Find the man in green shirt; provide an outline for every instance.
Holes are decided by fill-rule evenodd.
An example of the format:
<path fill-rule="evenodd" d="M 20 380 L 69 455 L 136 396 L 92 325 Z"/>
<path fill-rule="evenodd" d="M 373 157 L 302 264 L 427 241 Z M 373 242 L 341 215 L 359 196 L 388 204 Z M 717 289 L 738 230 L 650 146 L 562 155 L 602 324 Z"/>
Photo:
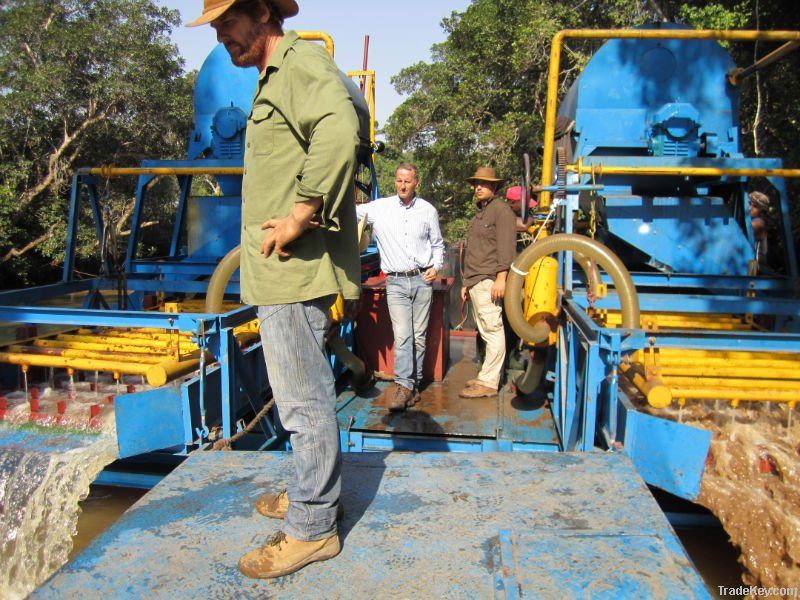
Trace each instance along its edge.
<path fill-rule="evenodd" d="M 284 519 L 283 527 L 265 546 L 247 553 L 239 560 L 239 570 L 248 577 L 269 578 L 289 574 L 312 562 L 335 557 L 340 551 L 336 522 L 341 484 L 341 461 L 333 376 L 324 349 L 323 337 L 328 323 L 328 309 L 340 292 L 345 299 L 357 299 L 360 291 L 360 263 L 356 232 L 354 176 L 359 139 L 359 125 L 352 99 L 333 60 L 320 45 L 300 40 L 294 31 L 283 32 L 283 19 L 298 14 L 296 0 L 205 0 L 202 15 L 189 26 L 210 23 L 238 67 L 258 67 L 261 72 L 247 126 L 242 195 L 241 272 L 241 300 L 257 307 L 268 375 L 282 423 L 291 436 L 296 478 L 286 491 L 263 495 L 256 503 L 257 510 L 266 516 Z"/>

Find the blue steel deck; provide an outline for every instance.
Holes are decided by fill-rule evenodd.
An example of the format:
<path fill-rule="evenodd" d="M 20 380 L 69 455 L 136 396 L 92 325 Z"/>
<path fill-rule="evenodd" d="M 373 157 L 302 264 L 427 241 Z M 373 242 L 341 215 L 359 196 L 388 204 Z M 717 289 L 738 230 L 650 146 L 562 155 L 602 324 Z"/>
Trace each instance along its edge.
<path fill-rule="evenodd" d="M 627 458 L 621 454 L 437 453 L 370 453 L 345 455 L 343 468 L 345 517 L 341 523 L 343 550 L 337 559 L 311 565 L 292 576 L 270 581 L 245 580 L 235 568 L 241 552 L 265 542 L 279 524 L 257 514 L 252 504 L 261 491 L 285 485 L 292 473 L 291 456 L 284 453 L 196 452 L 125 514 L 119 521 L 32 595 L 36 598 L 79 597 L 88 593 L 101 597 L 149 598 L 208 597 L 362 598 L 367 597 L 479 597 L 706 598 L 710 597 L 659 508 Z"/>
<path fill-rule="evenodd" d="M 477 368 L 473 361 L 473 340 L 455 339 L 451 342 L 451 355 L 458 361 L 450 367 L 443 382 L 430 384 L 421 394 L 421 401 L 410 410 L 394 414 L 387 409 L 393 387 L 383 383 L 367 397 L 360 397 L 349 389 L 340 394 L 337 410 L 340 427 L 356 434 L 361 433 L 365 441 L 357 449 L 387 450 L 394 449 L 417 450 L 465 450 L 472 446 L 493 450 L 531 450 L 558 450 L 559 439 L 549 406 L 540 401 L 525 401 L 517 397 L 507 384 L 496 397 L 471 399 L 460 398 L 457 393 L 466 385 L 466 381 L 477 376 Z M 400 441 L 397 436 L 417 436 L 417 440 Z"/>

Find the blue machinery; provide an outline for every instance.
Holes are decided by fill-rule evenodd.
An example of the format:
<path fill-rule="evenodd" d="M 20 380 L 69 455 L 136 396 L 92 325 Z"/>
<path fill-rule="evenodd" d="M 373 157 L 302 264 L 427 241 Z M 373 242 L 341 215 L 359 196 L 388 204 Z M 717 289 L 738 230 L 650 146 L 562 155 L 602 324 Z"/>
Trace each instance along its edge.
<path fill-rule="evenodd" d="M 793 364 L 800 339 L 797 306 L 793 298 L 798 280 L 784 179 L 769 175 L 785 239 L 785 273 L 751 276 L 755 243 L 747 212 L 748 177 L 737 174 L 743 169 L 788 173 L 777 159 L 745 159 L 739 151 L 739 90 L 727 78 L 735 66 L 723 48 L 711 39 L 674 39 L 693 35 L 691 30 L 668 28 L 622 32 L 589 32 L 586 37 L 628 37 L 607 42 L 595 55 L 562 102 L 559 114 L 574 123 L 566 137 L 575 164 L 559 164 L 560 187 L 582 193 L 566 193 L 557 202 L 561 232 L 571 234 L 576 212 L 590 213 L 597 237 L 621 256 L 632 271 L 646 329 L 618 329 L 619 296 L 614 292 L 601 299 L 586 292 L 584 275 L 569 268 L 572 252 L 561 253 L 561 318 L 548 366 L 554 386 L 551 408 L 528 418 L 509 418 L 514 409 L 501 405 L 496 422 L 475 414 L 471 422 L 441 424 L 437 436 L 404 434 L 403 428 L 370 430 L 383 411 L 369 407 L 369 399 L 350 397 L 341 412 L 343 448 L 350 451 L 400 449 L 463 450 L 589 450 L 596 446 L 627 451 L 647 481 L 689 499 L 697 496 L 710 433 L 641 411 L 617 381 L 624 375 L 643 395 L 681 404 L 693 398 L 714 398 L 733 403 L 774 399 L 793 407 L 799 392 L 792 381 L 765 395 L 753 391 L 764 387 L 763 376 L 745 390 L 725 388 L 718 380 L 694 393 L 683 384 L 670 386 L 660 364 L 674 348 L 680 357 L 738 360 L 737 356 L 713 353 L 752 351 Z M 74 175 L 63 281 L 57 285 L 0 294 L 0 321 L 59 327 L 140 328 L 190 336 L 195 362 L 164 376 L 173 382 L 151 390 L 118 396 L 115 406 L 121 458 L 168 447 L 183 453 L 214 436 L 227 437 L 236 432 L 238 419 L 262 406 L 269 392 L 257 340 L 242 334 L 254 317 L 251 307 L 233 307 L 220 314 L 207 314 L 185 297 L 204 293 L 219 258 L 238 242 L 241 156 L 247 108 L 256 77 L 255 70 L 234 69 L 221 45 L 212 52 L 198 76 L 195 95 L 196 118 L 186 161 L 144 161 L 138 169 L 85 169 Z M 139 176 L 129 244 L 121 277 L 73 278 L 81 201 L 88 198 L 100 240 L 104 230 L 98 185 L 111 174 Z M 155 259 L 140 257 L 142 223 L 151 183 L 160 174 L 177 174 L 180 190 L 169 255 Z M 280 435 L 274 418 L 264 418 L 260 434 L 242 445 L 245 449 L 274 447 Z M 220 196 L 191 196 L 192 177 L 201 174 L 216 175 Z M 47 300 L 76 292 L 85 298 L 80 309 L 45 306 Z M 184 312 L 144 311 L 145 305 L 184 298 Z M 726 318 L 739 324 L 732 333 L 718 323 Z M 704 169 L 718 169 L 726 175 L 694 176 Z M 365 255 L 365 271 L 375 265 L 373 253 Z M 115 304 L 105 293 L 123 287 Z M 228 295 L 239 293 L 235 278 L 226 289 Z M 722 32 L 726 37 L 747 37 L 748 32 Z M 550 209 L 548 194 L 543 194 L 542 209 Z M 667 176 L 649 174 L 667 168 Z M 361 100 L 361 115 L 370 108 Z"/>
<path fill-rule="evenodd" d="M 616 32 L 561 32 L 554 43 L 540 207 L 536 230 L 552 234 L 546 240 L 558 255 L 559 303 L 544 340 L 537 340 L 532 355 L 545 364 L 537 383 L 552 382 L 551 404 L 532 413 L 518 414 L 508 389 L 489 412 L 432 417 L 436 429 L 378 427 L 384 411 L 371 405 L 371 399 L 344 390 L 340 418 L 344 452 L 376 450 L 589 451 L 597 447 L 627 455 L 644 481 L 691 500 L 697 497 L 712 433 L 658 415 L 658 409 L 707 399 L 730 403 L 772 401 L 781 403 L 790 415 L 800 397 L 797 371 L 800 330 L 797 262 L 792 241 L 784 176 L 798 176 L 775 159 L 746 159 L 739 150 L 739 92 L 727 77 L 736 65 L 714 38 L 798 40 L 797 33 L 703 32 L 665 27 Z M 100 239 L 104 233 L 97 185 L 109 170 L 83 170 L 74 177 L 64 278 L 61 284 L 0 294 L 0 321 L 62 327 L 138 328 L 188 334 L 199 349 L 188 373 L 176 368 L 173 381 L 155 389 L 117 396 L 116 416 L 121 458 L 166 448 L 183 454 L 214 437 L 234 434 L 239 418 L 259 410 L 268 397 L 268 384 L 258 341 L 239 335 L 254 317 L 251 307 L 234 307 L 221 314 L 143 310 L 154 301 L 204 293 L 219 258 L 237 243 L 242 137 L 254 74 L 232 69 L 220 46 L 210 56 L 197 80 L 195 128 L 187 161 L 147 161 L 129 173 L 140 177 L 123 277 L 75 280 L 72 274 L 81 198 L 88 197 Z M 181 191 L 169 255 L 155 260 L 139 257 L 141 226 L 149 186 L 158 174 L 177 174 Z M 771 190 L 784 238 L 784 272 L 756 274 L 755 240 L 748 213 L 747 193 L 752 177 L 761 175 Z M 631 275 L 642 328 L 628 325 L 619 281 L 605 273 L 597 274 L 592 256 L 579 270 L 571 267 L 583 260 L 574 247 L 557 245 L 580 225 L 579 211 L 588 216 L 588 233 L 622 258 Z M 602 46 L 570 89 L 558 112 L 568 126 L 554 149 L 558 55 L 563 37 L 615 38 Z M 280 424 L 271 416 L 263 420 L 260 434 L 244 439 L 239 449 L 275 448 L 280 439 Z M 191 197 L 193 174 L 216 174 L 222 196 Z M 39 305 L 41 300 L 78 292 L 85 298 L 80 310 Z M 119 288 L 124 279 L 123 304 L 109 302 L 102 292 Z M 778 362 L 782 375 L 765 375 L 762 360 Z M 232 296 L 239 292 L 235 279 L 225 291 Z M 497 543 L 514 546 L 513 532 Z M 367 269 L 374 264 L 374 254 L 363 257 Z M 725 371 L 726 361 L 740 376 Z"/>

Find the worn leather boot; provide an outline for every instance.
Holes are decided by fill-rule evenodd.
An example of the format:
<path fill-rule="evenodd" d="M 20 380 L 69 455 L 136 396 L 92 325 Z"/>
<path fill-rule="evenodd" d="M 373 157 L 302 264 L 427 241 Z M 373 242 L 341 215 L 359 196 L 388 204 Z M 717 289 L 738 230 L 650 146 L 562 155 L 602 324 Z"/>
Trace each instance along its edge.
<path fill-rule="evenodd" d="M 390 411 L 404 411 L 409 406 L 413 406 L 414 402 L 414 391 L 399 384 L 395 384 L 395 388 L 388 403 L 388 407 Z"/>
<path fill-rule="evenodd" d="M 459 394 L 460 397 L 467 398 L 489 397 L 497 395 L 498 393 L 496 389 L 477 383 L 463 389 Z"/>
<path fill-rule="evenodd" d="M 286 489 L 276 493 L 269 493 L 261 495 L 255 502 L 256 511 L 265 516 L 272 518 L 281 519 L 285 518 L 288 510 L 289 504 L 288 494 Z M 340 500 L 337 509 L 337 519 L 341 519 L 344 514 L 343 506 Z"/>
<path fill-rule="evenodd" d="M 341 548 L 338 533 L 324 539 L 316 541 L 304 541 L 293 539 L 279 530 L 265 546 L 249 552 L 240 558 L 238 565 L 240 572 L 247 577 L 260 579 L 281 577 L 292 573 L 311 563 L 332 558 L 339 554 Z"/>

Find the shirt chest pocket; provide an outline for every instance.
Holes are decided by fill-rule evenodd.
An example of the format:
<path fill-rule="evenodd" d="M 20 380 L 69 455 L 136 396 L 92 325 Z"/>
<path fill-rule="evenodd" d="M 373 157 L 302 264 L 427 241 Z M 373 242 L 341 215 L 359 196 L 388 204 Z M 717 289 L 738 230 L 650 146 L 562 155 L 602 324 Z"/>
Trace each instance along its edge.
<path fill-rule="evenodd" d="M 275 120 L 274 107 L 267 105 L 261 105 L 253 108 L 250 120 L 250 126 L 247 133 L 247 145 L 251 150 L 253 154 L 261 156 L 273 153 L 275 142 Z"/>

